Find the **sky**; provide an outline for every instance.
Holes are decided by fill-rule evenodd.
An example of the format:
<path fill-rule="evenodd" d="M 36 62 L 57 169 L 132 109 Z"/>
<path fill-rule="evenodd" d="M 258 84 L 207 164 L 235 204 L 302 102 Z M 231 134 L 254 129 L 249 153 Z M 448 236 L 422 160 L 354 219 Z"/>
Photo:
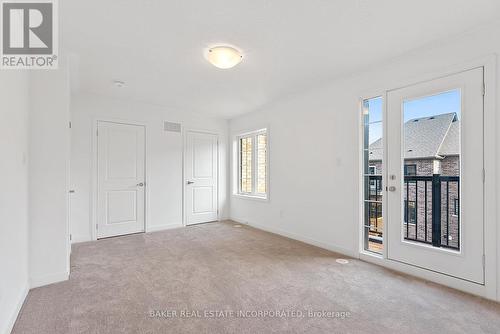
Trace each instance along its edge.
<path fill-rule="evenodd" d="M 404 123 L 411 119 L 419 118 L 429 116 L 433 116 L 447 113 L 456 112 L 460 120 L 461 102 L 460 90 L 453 90 L 441 94 L 410 100 L 404 102 Z M 368 100 L 368 106 L 370 127 L 369 140 L 370 144 L 382 137 L 382 96 Z"/>

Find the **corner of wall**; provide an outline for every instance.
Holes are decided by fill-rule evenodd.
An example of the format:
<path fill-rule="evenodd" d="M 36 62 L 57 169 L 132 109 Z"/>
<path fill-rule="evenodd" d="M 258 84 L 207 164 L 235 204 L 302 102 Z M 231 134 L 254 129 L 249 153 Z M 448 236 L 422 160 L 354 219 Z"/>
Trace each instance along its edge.
<path fill-rule="evenodd" d="M 47 274 L 47 275 L 38 276 L 34 276 L 30 277 L 30 285 L 29 283 L 30 289 L 31 289 L 43 286 L 60 282 L 65 281 L 69 279 L 69 270 L 63 272 Z"/>
<path fill-rule="evenodd" d="M 8 322 L 3 330 L 0 330 L 0 333 L 10 334 L 14 326 L 20 312 L 29 292 L 29 285 L 28 281 L 26 281 L 18 296 L 15 306 L 9 317 L 9 318 Z"/>
<path fill-rule="evenodd" d="M 69 252 L 68 209 L 68 197 L 69 131 L 68 125 L 69 119 L 69 105 L 70 93 L 67 63 L 62 61 L 58 70 L 44 71 L 36 71 L 30 74 L 29 91 L 29 161 L 28 176 L 29 192 L 28 206 L 29 220 L 29 263 L 30 287 L 36 287 L 68 279 L 69 265 L 68 260 Z"/>

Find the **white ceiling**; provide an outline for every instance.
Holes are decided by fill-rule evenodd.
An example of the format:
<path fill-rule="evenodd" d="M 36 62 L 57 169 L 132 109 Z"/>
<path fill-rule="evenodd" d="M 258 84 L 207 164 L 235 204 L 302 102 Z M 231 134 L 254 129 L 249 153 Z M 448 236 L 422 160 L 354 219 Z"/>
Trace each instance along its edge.
<path fill-rule="evenodd" d="M 60 0 L 62 20 L 63 47 L 78 56 L 75 90 L 154 104 L 219 117 L 230 118 L 259 108 L 286 95 L 303 90 L 340 75 L 402 54 L 429 43 L 470 29 L 500 16 L 500 0 L 241 0 Z M 203 49 L 221 43 L 237 46 L 244 54 L 244 61 L 232 70 L 220 70 L 209 64 L 203 56 Z M 120 89 L 111 84 L 114 79 L 126 81 L 126 87 Z"/>

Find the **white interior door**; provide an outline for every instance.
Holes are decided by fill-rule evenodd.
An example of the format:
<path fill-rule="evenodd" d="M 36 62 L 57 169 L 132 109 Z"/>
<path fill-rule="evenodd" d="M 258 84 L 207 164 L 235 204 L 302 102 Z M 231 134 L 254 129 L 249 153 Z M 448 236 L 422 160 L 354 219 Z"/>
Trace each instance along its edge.
<path fill-rule="evenodd" d="M 387 177 L 388 191 L 387 196 L 388 216 L 388 258 L 480 284 L 484 284 L 483 251 L 484 237 L 483 210 L 483 67 L 450 76 L 388 92 L 387 99 Z"/>
<path fill-rule="evenodd" d="M 98 187 L 97 210 L 97 237 L 99 238 L 144 232 L 145 212 L 145 126 L 99 121 L 97 137 L 98 145 Z"/>
<path fill-rule="evenodd" d="M 185 164 L 185 189 L 186 223 L 187 225 L 214 221 L 218 220 L 218 139 L 217 135 L 197 132 L 188 131 L 186 135 Z"/>

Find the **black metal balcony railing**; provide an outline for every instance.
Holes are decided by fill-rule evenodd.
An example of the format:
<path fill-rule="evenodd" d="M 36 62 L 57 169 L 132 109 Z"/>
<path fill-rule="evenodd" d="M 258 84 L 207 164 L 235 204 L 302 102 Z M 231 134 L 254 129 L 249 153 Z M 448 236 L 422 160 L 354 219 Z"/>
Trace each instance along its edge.
<path fill-rule="evenodd" d="M 403 218 L 404 238 L 408 240 L 430 244 L 436 247 L 442 247 L 460 250 L 460 202 L 459 198 L 460 188 L 460 176 L 444 176 L 436 174 L 431 176 L 405 176 L 404 181 L 403 195 L 404 199 Z M 381 199 L 382 191 L 382 175 L 369 175 L 370 198 Z M 377 222 L 382 217 L 382 213 L 377 206 L 370 206 L 369 211 L 375 210 L 378 212 L 369 212 L 370 221 Z M 370 223 L 370 231 L 380 230 L 378 226 L 374 226 Z"/>

